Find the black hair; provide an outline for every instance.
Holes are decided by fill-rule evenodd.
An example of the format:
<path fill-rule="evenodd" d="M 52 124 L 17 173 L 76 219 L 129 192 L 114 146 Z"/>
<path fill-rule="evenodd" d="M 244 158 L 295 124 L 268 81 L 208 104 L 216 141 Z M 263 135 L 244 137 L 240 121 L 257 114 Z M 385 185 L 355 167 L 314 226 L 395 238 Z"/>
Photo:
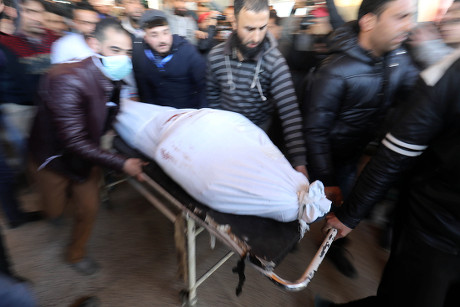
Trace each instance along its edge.
<path fill-rule="evenodd" d="M 40 3 L 45 9 L 46 7 L 46 5 L 44 0 L 18 0 L 18 4 L 24 5 L 25 4 L 29 2 L 33 2 L 32 1 Z"/>
<path fill-rule="evenodd" d="M 116 31 L 116 32 L 123 33 L 130 37 L 131 37 L 130 33 L 123 28 L 119 20 L 115 18 L 108 17 L 103 19 L 96 24 L 96 27 L 94 32 L 94 36 L 97 40 L 101 42 L 105 40 L 106 38 L 106 30 L 110 28 Z"/>
<path fill-rule="evenodd" d="M 269 5 L 268 0 L 235 0 L 234 3 L 234 14 L 236 19 L 240 12 L 244 7 L 247 11 L 259 12 L 266 10 L 269 10 Z"/>
<path fill-rule="evenodd" d="M 358 20 L 359 20 L 364 16 L 369 13 L 372 13 L 378 16 L 386 9 L 386 5 L 390 2 L 395 0 L 363 0 L 360 6 L 358 13 Z"/>
<path fill-rule="evenodd" d="M 169 25 L 167 19 L 163 17 L 157 17 L 153 19 L 145 22 L 142 25 L 142 29 L 151 29 L 155 27 L 166 26 L 168 26 Z"/>
<path fill-rule="evenodd" d="M 139 0 L 140 4 L 145 8 L 148 8 L 148 2 L 145 0 Z M 119 5 L 123 5 L 123 2 L 126 0 L 116 0 L 116 3 Z"/>
<path fill-rule="evenodd" d="M 271 8 L 270 13 L 269 19 L 274 19 L 276 25 L 279 26 L 281 25 L 281 19 L 278 15 L 276 10 Z"/>
<path fill-rule="evenodd" d="M 77 2 L 73 3 L 72 8 L 72 10 L 73 12 L 77 10 L 91 11 L 97 13 L 98 13 L 96 9 L 89 3 L 85 1 L 79 1 L 81 2 Z"/>
<path fill-rule="evenodd" d="M 71 7 L 70 5 L 65 3 L 55 2 L 46 1 L 45 3 L 44 1 L 45 9 L 46 11 L 69 19 L 72 18 Z"/>

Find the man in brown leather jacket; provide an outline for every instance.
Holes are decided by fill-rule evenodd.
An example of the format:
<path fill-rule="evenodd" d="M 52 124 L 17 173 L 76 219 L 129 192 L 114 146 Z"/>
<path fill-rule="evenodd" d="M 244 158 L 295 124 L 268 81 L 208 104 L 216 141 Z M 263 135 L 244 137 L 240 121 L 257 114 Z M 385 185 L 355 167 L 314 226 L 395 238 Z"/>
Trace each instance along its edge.
<path fill-rule="evenodd" d="M 39 92 L 40 98 L 38 113 L 31 133 L 30 146 L 32 161 L 36 170 L 36 179 L 43 202 L 45 212 L 50 219 L 55 219 L 61 216 L 67 202 L 71 199 L 75 206 L 75 222 L 71 239 L 66 256 L 66 261 L 70 263 L 74 269 L 86 275 L 94 274 L 99 268 L 96 262 L 86 256 L 85 246 L 90 236 L 99 204 L 99 190 L 101 179 L 101 166 L 119 170 L 141 179 L 143 160 L 125 157 L 100 149 L 100 139 L 110 125 L 118 109 L 120 80 L 132 70 L 131 59 L 132 44 L 130 36 L 116 20 L 108 19 L 100 22 L 96 27 L 94 37 L 89 39 L 90 47 L 94 49 L 96 55 L 76 63 L 57 64 L 41 81 Z"/>

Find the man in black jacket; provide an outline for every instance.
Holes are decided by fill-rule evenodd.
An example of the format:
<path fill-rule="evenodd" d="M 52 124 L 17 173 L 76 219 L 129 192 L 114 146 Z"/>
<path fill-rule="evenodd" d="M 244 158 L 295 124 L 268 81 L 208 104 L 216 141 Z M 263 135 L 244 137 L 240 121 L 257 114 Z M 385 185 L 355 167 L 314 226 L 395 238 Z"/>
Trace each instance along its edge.
<path fill-rule="evenodd" d="M 391 185 L 405 172 L 405 188 L 397 208 L 398 212 L 390 257 L 387 264 L 376 296 L 347 304 L 351 306 L 402 306 L 407 307 L 458 306 L 460 298 L 460 142 L 460 51 L 457 51 L 423 72 L 410 102 L 404 109 L 401 115 L 386 135 L 379 149 L 360 176 L 350 196 L 336 212 L 328 215 L 325 230 L 332 228 L 338 229 L 338 237 L 346 236 L 368 213 L 376 202 L 380 200 Z"/>
<path fill-rule="evenodd" d="M 414 24 L 414 16 L 416 9 L 415 0 L 364 0 L 360 7 L 357 21 L 348 23 L 336 30 L 332 38 L 331 49 L 332 55 L 325 59 L 314 75 L 305 95 L 305 133 L 307 149 L 307 159 L 310 175 L 313 180 L 321 180 L 326 188 L 326 196 L 338 206 L 348 194 L 356 178 L 359 161 L 368 143 L 378 136 L 376 132 L 380 130 L 386 115 L 396 98 L 403 99 L 415 82 L 418 72 L 405 50 L 400 47 L 407 37 Z M 338 259 L 335 263 L 340 271 L 351 278 L 356 275 L 355 269 L 340 252 L 340 240 L 328 254 L 330 259 Z"/>

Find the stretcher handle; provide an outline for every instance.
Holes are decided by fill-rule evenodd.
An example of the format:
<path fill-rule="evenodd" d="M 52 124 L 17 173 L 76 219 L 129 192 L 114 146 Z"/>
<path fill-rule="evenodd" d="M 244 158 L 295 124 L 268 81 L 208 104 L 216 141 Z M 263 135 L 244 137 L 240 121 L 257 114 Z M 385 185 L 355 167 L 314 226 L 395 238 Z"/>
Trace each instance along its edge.
<path fill-rule="evenodd" d="M 289 291 L 298 291 L 302 290 L 307 287 L 309 283 L 312 279 L 319 266 L 323 260 L 333 241 L 337 233 L 337 229 L 332 228 L 328 231 L 327 235 L 313 258 L 303 275 L 297 280 L 293 282 L 287 281 L 280 277 L 272 271 L 267 271 L 260 268 L 256 266 L 262 273 L 272 281 L 279 286 L 284 288 Z"/>

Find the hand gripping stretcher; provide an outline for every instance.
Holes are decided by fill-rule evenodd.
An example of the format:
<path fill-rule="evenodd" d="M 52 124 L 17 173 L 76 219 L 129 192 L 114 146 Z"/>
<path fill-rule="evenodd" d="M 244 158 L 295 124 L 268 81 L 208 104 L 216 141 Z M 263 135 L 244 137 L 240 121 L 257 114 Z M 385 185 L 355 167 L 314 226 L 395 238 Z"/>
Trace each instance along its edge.
<path fill-rule="evenodd" d="M 298 280 L 290 281 L 283 279 L 274 272 L 275 268 L 294 247 L 301 238 L 300 229 L 298 221 L 285 223 L 266 218 L 254 216 L 236 215 L 218 212 L 196 201 L 168 176 L 162 170 L 154 161 L 148 159 L 138 151 L 130 147 L 119 137 L 115 137 L 113 147 L 116 151 L 126 156 L 141 158 L 149 163 L 144 169 L 144 182 L 139 182 L 132 178 L 127 178 L 128 182 L 175 225 L 175 242 L 180 261 L 179 266 L 187 287 L 182 291 L 184 304 L 192 306 L 196 304 L 197 298 L 197 288 L 221 266 L 236 253 L 240 258 L 237 266 L 233 271 L 239 275 L 239 282 L 236 291 L 237 295 L 241 292 L 244 280 L 244 269 L 246 259 L 257 270 L 279 286 L 290 291 L 298 291 L 306 288 L 313 277 L 335 237 L 336 229 L 331 229 L 305 271 Z M 201 277 L 197 278 L 196 273 L 196 237 L 204 230 L 208 231 L 215 243 L 215 237 L 231 250 Z"/>

